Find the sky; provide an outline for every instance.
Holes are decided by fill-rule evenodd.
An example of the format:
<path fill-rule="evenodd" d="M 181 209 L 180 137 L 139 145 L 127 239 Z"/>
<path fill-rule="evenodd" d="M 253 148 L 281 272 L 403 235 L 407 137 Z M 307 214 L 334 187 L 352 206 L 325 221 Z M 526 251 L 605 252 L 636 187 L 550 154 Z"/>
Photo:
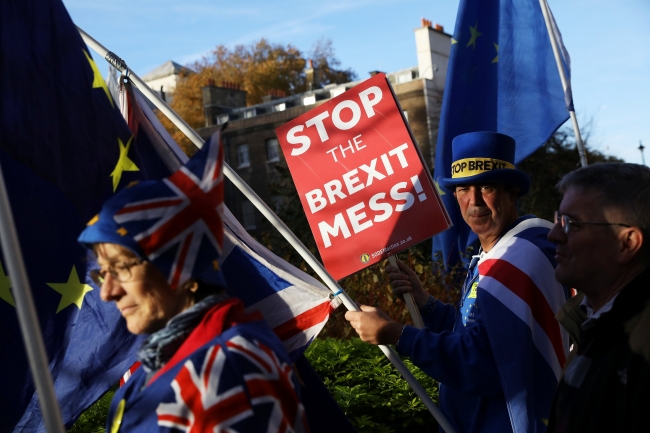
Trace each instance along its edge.
<path fill-rule="evenodd" d="M 369 70 L 391 72 L 417 65 L 414 32 L 423 17 L 441 25 L 447 33 L 453 34 L 459 0 L 273 0 L 222 1 L 213 0 L 63 0 L 74 22 L 107 48 L 122 58 L 133 72 L 142 76 L 169 60 L 185 65 L 199 59 L 218 45 L 234 46 L 251 44 L 264 37 L 273 43 L 291 44 L 307 53 L 319 39 L 330 39 L 343 68 L 351 68 L 361 78 L 367 78 Z M 633 163 L 642 163 L 639 141 L 649 148 L 644 152 L 650 164 L 650 18 L 650 0 L 548 0 L 571 58 L 573 95 L 578 122 L 591 148 Z M 98 61 L 101 70 L 108 68 Z"/>

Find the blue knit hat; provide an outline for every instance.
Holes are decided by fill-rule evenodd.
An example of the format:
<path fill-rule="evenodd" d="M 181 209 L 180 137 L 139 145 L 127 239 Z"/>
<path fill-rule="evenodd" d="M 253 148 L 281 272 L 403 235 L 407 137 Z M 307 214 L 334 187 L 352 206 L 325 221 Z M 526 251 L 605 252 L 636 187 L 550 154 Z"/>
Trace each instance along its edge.
<path fill-rule="evenodd" d="M 518 187 L 520 196 L 525 195 L 530 188 L 530 180 L 527 174 L 515 168 L 514 162 L 515 156 L 515 140 L 509 136 L 494 132 L 485 131 L 466 133 L 455 137 L 452 142 L 452 155 L 451 178 L 439 178 L 439 185 L 452 192 L 456 185 L 464 184 L 493 183 L 501 183 Z"/>
<path fill-rule="evenodd" d="M 160 270 L 174 289 L 192 277 L 207 283 L 225 287 L 225 282 L 218 263 L 223 242 L 223 150 L 217 133 L 187 163 L 171 176 L 159 181 L 143 181 L 120 191 L 105 203 L 99 214 L 92 219 L 77 240 L 89 249 L 96 243 L 113 243 L 128 248 L 139 258 L 148 260 Z"/>

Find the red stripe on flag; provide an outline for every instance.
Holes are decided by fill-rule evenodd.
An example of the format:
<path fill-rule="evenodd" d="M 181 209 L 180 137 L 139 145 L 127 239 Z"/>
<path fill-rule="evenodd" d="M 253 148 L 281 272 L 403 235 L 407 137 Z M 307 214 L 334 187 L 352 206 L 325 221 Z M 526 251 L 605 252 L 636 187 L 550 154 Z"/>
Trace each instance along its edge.
<path fill-rule="evenodd" d="M 173 275 L 172 280 L 170 284 L 173 289 L 175 289 L 178 287 L 189 249 L 193 236 L 193 232 L 188 233 L 181 246 L 180 251 L 176 260 L 175 266 L 173 269 Z"/>
<path fill-rule="evenodd" d="M 481 275 L 491 277 L 498 281 L 525 302 L 527 303 L 535 320 L 542 328 L 550 340 L 555 352 L 555 354 L 561 366 L 565 365 L 565 356 L 559 323 L 555 319 L 555 315 L 545 298 L 530 276 L 514 265 L 504 260 L 496 259 L 489 259 L 479 265 Z"/>
<path fill-rule="evenodd" d="M 316 306 L 275 327 L 273 330 L 275 334 L 279 337 L 282 342 L 324 321 L 332 310 L 332 308 L 329 302 L 324 302 Z"/>
<path fill-rule="evenodd" d="M 119 386 L 122 387 L 135 371 L 140 367 L 141 363 L 137 360 L 127 371 L 120 379 Z"/>
<path fill-rule="evenodd" d="M 116 211 L 116 215 L 120 215 L 132 213 L 147 210 L 160 208 L 165 207 L 172 207 L 180 204 L 184 201 L 181 199 L 170 199 L 168 200 L 163 200 L 147 203 L 136 205 L 126 206 L 122 209 L 117 212 Z"/>

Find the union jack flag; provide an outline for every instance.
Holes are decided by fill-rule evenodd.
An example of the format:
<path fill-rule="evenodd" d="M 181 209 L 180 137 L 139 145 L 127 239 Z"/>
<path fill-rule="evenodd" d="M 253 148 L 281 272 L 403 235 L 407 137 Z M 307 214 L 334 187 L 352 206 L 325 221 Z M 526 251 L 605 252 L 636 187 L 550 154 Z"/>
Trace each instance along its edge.
<path fill-rule="evenodd" d="M 555 264 L 553 256 L 556 247 L 546 238 L 552 223 L 536 218 L 530 218 L 520 223 L 501 238 L 495 247 L 483 256 L 478 263 L 480 277 L 478 290 L 492 348 L 498 368 L 514 432 L 546 431 L 544 423 L 550 413 L 550 404 L 568 352 L 568 335 L 553 317 L 566 300 L 565 290 L 553 277 Z"/>
<path fill-rule="evenodd" d="M 125 384 L 130 378 L 133 374 L 141 365 L 140 361 L 136 361 L 124 374 L 120 379 L 119 384 L 120 387 L 124 386 Z"/>
<path fill-rule="evenodd" d="M 227 208 L 223 206 L 224 235 L 220 259 L 221 269 L 228 283 L 228 293 L 242 300 L 249 311 L 259 311 L 283 343 L 293 361 L 297 360 L 314 337 L 322 330 L 330 315 L 341 303 L 338 297 L 330 298 L 331 292 L 323 284 L 304 272 L 278 257 L 250 236 Z M 118 99 L 125 102 L 124 114 L 132 130 L 139 131 L 138 143 L 148 142 L 160 159 L 164 160 L 170 171 L 180 170 L 184 163 L 188 168 L 191 161 L 180 149 L 149 108 L 139 90 L 127 83 L 115 93 L 120 93 Z M 136 362 L 124 375 L 120 381 L 122 386 L 140 364 Z M 164 188 L 161 200 L 170 193 Z M 218 142 L 214 136 L 209 142 Z"/>
<path fill-rule="evenodd" d="M 199 271 L 211 265 L 218 270 L 217 260 L 220 255 L 223 242 L 223 175 L 222 171 L 223 159 L 223 151 L 218 133 L 207 143 L 188 163 L 162 182 L 154 196 L 141 197 L 125 206 L 115 214 L 114 219 L 119 224 L 128 224 L 128 230 L 137 232 L 133 237 L 142 248 L 147 257 L 160 269 L 168 272 L 167 279 L 171 286 L 175 288 L 181 283 L 198 274 L 195 269 Z"/>
<path fill-rule="evenodd" d="M 280 361 L 272 350 L 256 341 L 251 341 L 241 336 L 237 335 L 226 342 L 226 350 L 221 346 L 212 347 L 207 352 L 197 372 L 197 364 L 191 359 L 187 361 L 171 383 L 175 396 L 175 401 L 171 403 L 161 403 L 156 411 L 159 426 L 180 430 L 188 433 L 214 431 L 234 432 L 240 431 L 246 419 L 253 417 L 257 406 L 263 405 L 272 407 L 258 412 L 257 419 L 262 412 L 268 414 L 268 424 L 261 427 L 257 421 L 259 431 L 270 431 L 283 433 L 308 431 L 304 408 L 298 398 L 292 382 L 293 370 L 289 364 Z M 234 361 L 237 365 L 237 369 L 244 372 L 243 377 L 244 384 L 232 382 Z"/>

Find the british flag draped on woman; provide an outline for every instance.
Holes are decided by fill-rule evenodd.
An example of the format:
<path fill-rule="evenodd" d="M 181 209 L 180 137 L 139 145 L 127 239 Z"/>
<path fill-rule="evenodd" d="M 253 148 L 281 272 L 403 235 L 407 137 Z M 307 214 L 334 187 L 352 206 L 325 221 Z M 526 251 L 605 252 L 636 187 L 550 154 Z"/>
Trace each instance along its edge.
<path fill-rule="evenodd" d="M 79 237 L 79 241 L 95 253 L 100 268 L 93 271 L 104 301 L 113 301 L 125 319 L 129 331 L 135 334 L 150 334 L 139 351 L 138 358 L 142 365 L 115 395 L 107 421 L 107 431 L 183 431 L 188 432 L 221 431 L 308 431 L 304 407 L 300 400 L 298 380 L 293 372 L 290 359 L 280 341 L 259 315 L 245 313 L 242 302 L 225 294 L 225 283 L 218 264 L 223 238 L 223 152 L 217 133 L 187 164 L 171 176 L 161 181 L 145 181 L 123 190 L 108 201 Z"/>

